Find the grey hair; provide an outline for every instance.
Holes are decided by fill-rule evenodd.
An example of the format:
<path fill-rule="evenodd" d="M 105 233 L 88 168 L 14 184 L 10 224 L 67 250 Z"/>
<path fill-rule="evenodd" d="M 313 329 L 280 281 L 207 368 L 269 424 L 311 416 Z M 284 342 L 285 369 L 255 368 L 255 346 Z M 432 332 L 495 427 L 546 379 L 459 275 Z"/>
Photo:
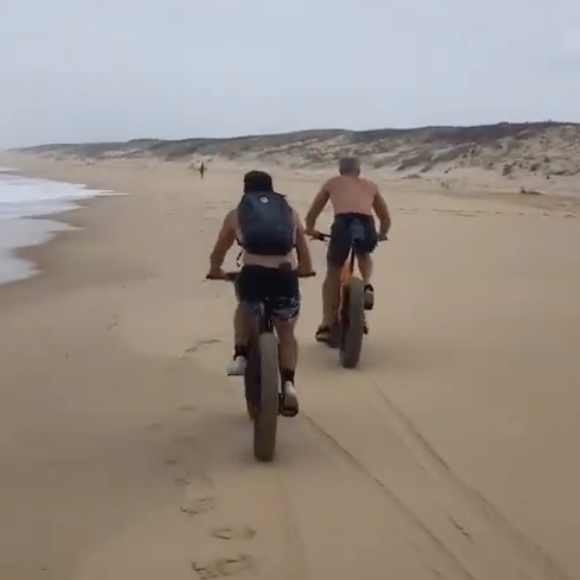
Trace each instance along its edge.
<path fill-rule="evenodd" d="M 358 175 L 360 172 L 360 163 L 357 157 L 350 156 L 346 156 L 339 159 L 339 173 L 342 175 Z"/>

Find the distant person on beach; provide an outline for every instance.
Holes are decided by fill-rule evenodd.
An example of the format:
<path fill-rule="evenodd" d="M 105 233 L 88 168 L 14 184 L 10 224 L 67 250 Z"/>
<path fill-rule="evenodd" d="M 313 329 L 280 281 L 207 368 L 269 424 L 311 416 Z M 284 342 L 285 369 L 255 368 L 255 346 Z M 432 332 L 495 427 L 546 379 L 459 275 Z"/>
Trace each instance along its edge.
<path fill-rule="evenodd" d="M 385 201 L 374 182 L 360 176 L 360 163 L 356 157 L 344 157 L 339 160 L 339 175 L 333 177 L 325 182 L 314 199 L 305 219 L 306 234 L 314 236 L 319 234 L 315 229 L 316 221 L 329 200 L 334 210 L 334 221 L 331 227 L 331 236 L 327 253 L 327 273 L 322 287 L 323 303 L 323 315 L 322 322 L 316 332 L 316 340 L 323 342 L 327 341 L 334 323 L 339 299 L 340 277 L 341 268 L 348 256 L 355 231 L 359 232 L 355 248 L 361 275 L 365 284 L 365 307 L 370 310 L 374 303 L 374 291 L 371 281 L 373 263 L 371 255 L 374 251 L 378 241 L 386 239 L 391 223 L 390 215 Z M 377 232 L 373 215 L 373 209 L 379 220 L 381 229 Z"/>
<path fill-rule="evenodd" d="M 201 179 L 203 180 L 206 169 L 204 162 L 203 162 L 200 164 L 199 171 Z"/>

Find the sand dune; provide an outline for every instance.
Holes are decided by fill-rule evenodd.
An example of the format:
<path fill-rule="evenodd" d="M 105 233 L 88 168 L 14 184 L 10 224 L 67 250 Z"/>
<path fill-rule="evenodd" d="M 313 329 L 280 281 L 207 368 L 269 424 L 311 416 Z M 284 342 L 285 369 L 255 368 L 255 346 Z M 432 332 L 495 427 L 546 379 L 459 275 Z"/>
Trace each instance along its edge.
<path fill-rule="evenodd" d="M 30 173 L 136 194 L 128 197 L 94 200 L 87 209 L 67 214 L 67 221 L 87 227 L 27 253 L 46 269 L 44 276 L 0 289 L 0 429 L 0 471 L 1 475 L 0 578 L 12 580 L 84 580 L 248 578 L 317 580 L 386 579 L 564 580 L 580 577 L 580 505 L 577 500 L 580 476 L 574 450 L 579 437 L 580 252 L 578 201 L 550 196 L 474 195 L 472 189 L 443 190 L 437 182 L 400 179 L 380 182 L 395 216 L 391 240 L 377 251 L 377 302 L 359 370 L 346 371 L 338 366 L 335 353 L 315 344 L 312 334 L 319 315 L 319 279 L 305 281 L 298 383 L 304 412 L 282 423 L 276 464 L 259 466 L 251 458 L 250 435 L 238 383 L 224 376 L 231 347 L 232 289 L 226 284 L 203 282 L 209 250 L 223 214 L 239 195 L 241 169 L 217 161 L 203 181 L 189 170 L 189 161 L 150 163 L 141 159 L 56 160 L 52 154 L 12 157 Z M 303 213 L 320 182 L 320 176 L 273 167 L 276 183 Z M 312 245 L 317 269 L 324 269 L 323 245 Z"/>
<path fill-rule="evenodd" d="M 118 143 L 92 143 L 65 145 L 47 145 L 26 149 L 33 154 L 74 158 L 82 162 L 93 162 L 97 159 L 141 159 L 152 165 L 161 161 L 188 163 L 194 166 L 202 162 L 223 169 L 224 165 L 237 167 L 258 162 L 280 167 L 314 171 L 328 170 L 340 155 L 356 154 L 378 175 L 389 178 L 436 181 L 445 189 L 463 189 L 477 187 L 492 189 L 580 194 L 578 178 L 580 171 L 580 124 L 548 121 L 535 123 L 506 123 L 465 127 L 458 126 L 356 131 L 333 129 L 219 139 L 193 138 L 178 140 L 139 139 Z"/>

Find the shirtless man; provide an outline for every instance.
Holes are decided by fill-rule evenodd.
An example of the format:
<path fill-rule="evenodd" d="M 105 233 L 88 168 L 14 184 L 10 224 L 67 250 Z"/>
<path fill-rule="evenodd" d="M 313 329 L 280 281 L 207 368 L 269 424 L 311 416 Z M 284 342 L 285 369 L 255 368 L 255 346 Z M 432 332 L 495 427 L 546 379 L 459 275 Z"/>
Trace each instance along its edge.
<path fill-rule="evenodd" d="M 360 165 L 358 159 L 351 157 L 345 157 L 339 160 L 339 175 L 326 181 L 316 196 L 305 219 L 306 233 L 314 237 L 320 234 L 314 229 L 317 219 L 329 200 L 333 206 L 334 216 L 327 256 L 327 273 L 322 287 L 323 315 L 322 322 L 315 334 L 318 341 L 327 341 L 334 322 L 339 299 L 340 272 L 353 242 L 353 234 L 356 233 L 355 248 L 361 275 L 365 284 L 365 307 L 370 310 L 374 304 L 374 291 L 371 281 L 373 265 L 371 254 L 375 249 L 378 241 L 386 239 L 391 223 L 388 207 L 376 184 L 370 180 L 360 177 Z M 373 216 L 373 210 L 377 214 L 380 224 L 379 232 L 377 233 Z"/>
<path fill-rule="evenodd" d="M 243 266 L 236 281 L 236 291 L 238 303 L 234 316 L 234 356 L 227 370 L 227 375 L 243 375 L 247 364 L 248 320 L 247 305 L 268 298 L 274 306 L 274 324 L 279 340 L 281 375 L 284 397 L 283 415 L 292 416 L 298 414 L 298 400 L 295 385 L 295 374 L 298 352 L 294 330 L 300 311 L 299 277 L 313 276 L 312 262 L 304 230 L 298 215 L 289 205 L 285 198 L 274 192 L 271 175 L 261 171 L 251 171 L 244 176 L 244 195 L 238 206 L 227 213 L 210 257 L 210 268 L 207 278 L 223 278 L 222 266 L 227 252 L 236 241 L 242 246 Z M 293 251 L 295 247 L 298 266 Z"/>

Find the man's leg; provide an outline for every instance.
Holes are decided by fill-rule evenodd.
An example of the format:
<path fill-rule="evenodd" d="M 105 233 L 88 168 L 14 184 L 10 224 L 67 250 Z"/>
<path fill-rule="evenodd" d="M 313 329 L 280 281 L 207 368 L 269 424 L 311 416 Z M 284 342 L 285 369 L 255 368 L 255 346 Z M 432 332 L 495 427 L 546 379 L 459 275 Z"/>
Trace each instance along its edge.
<path fill-rule="evenodd" d="M 371 280 L 373 272 L 373 262 L 371 254 L 357 254 L 358 265 L 362 280 L 366 285 L 371 284 Z"/>
<path fill-rule="evenodd" d="M 298 413 L 299 407 L 297 394 L 295 386 L 295 375 L 298 358 L 298 345 L 295 335 L 295 327 L 298 320 L 300 309 L 300 297 L 297 278 L 286 280 L 284 292 L 280 291 L 280 296 L 276 301 L 274 325 L 278 336 L 281 377 L 284 399 L 282 414 L 286 416 L 294 416 Z"/>
<path fill-rule="evenodd" d="M 358 243 L 356 247 L 359 270 L 365 286 L 365 308 L 370 311 L 374 305 L 374 289 L 371 282 L 373 271 L 373 260 L 371 255 L 374 251 L 378 243 L 378 237 L 373 217 L 368 216 L 368 219 L 363 221 L 364 235 L 364 240 Z"/>
<path fill-rule="evenodd" d="M 340 277 L 341 267 L 337 267 L 328 263 L 325 278 L 322 287 L 322 304 L 323 316 L 321 328 L 330 328 L 335 320 L 340 298 Z"/>
<path fill-rule="evenodd" d="M 346 222 L 343 216 L 337 215 L 331 230 L 331 238 L 328 246 L 327 257 L 327 272 L 322 287 L 322 303 L 323 317 L 322 322 L 316 333 L 317 340 L 324 341 L 328 340 L 332 326 L 335 324 L 340 297 L 340 276 L 342 267 L 348 255 L 350 247 L 350 242 L 349 233 L 346 227 Z"/>
<path fill-rule="evenodd" d="M 282 385 L 284 397 L 283 414 L 287 416 L 293 416 L 297 414 L 299 409 L 298 400 L 295 384 L 295 376 L 298 358 L 298 346 L 294 331 L 297 318 L 290 320 L 282 320 L 278 318 L 275 322 L 276 331 L 278 335 L 281 376 Z"/>
<path fill-rule="evenodd" d="M 244 374 L 247 363 L 247 346 L 250 334 L 251 314 L 247 304 L 253 300 L 255 286 L 252 270 L 244 266 L 239 275 L 235 285 L 236 297 L 238 301 L 234 315 L 233 321 L 234 331 L 234 354 L 232 359 L 227 368 L 227 374 L 231 376 L 240 376 Z"/>
<path fill-rule="evenodd" d="M 247 346 L 249 339 L 249 324 L 250 320 L 248 307 L 244 302 L 238 301 L 233 320 L 234 326 L 234 355 L 227 369 L 227 374 L 231 376 L 240 376 L 244 374 L 247 363 Z"/>
<path fill-rule="evenodd" d="M 374 306 L 374 290 L 371 281 L 373 270 L 373 261 L 370 253 L 365 254 L 358 254 L 357 257 L 359 270 L 364 284 L 365 300 L 365 309 L 372 310 Z"/>
<path fill-rule="evenodd" d="M 371 279 L 373 271 L 373 261 L 371 255 L 359 253 L 357 256 L 358 266 L 364 285 L 364 302 L 365 310 L 372 310 L 374 306 L 374 289 L 371 282 Z M 364 326 L 364 330 L 365 334 L 368 334 L 368 323 L 365 313 Z"/>

